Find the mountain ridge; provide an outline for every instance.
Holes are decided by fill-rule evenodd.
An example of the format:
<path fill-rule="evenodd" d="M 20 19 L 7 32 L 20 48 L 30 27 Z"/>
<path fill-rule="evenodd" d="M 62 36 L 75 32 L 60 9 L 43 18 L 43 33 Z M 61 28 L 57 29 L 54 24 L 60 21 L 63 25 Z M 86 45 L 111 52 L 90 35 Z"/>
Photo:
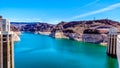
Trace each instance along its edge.
<path fill-rule="evenodd" d="M 92 41 L 88 40 L 84 42 L 100 43 L 99 44 L 103 42 L 106 43 L 107 41 L 107 34 L 109 33 L 109 29 L 112 27 L 118 28 L 117 29 L 118 31 L 116 32 L 120 32 L 120 22 L 115 21 L 107 19 L 101 19 L 99 20 L 95 20 L 81 21 L 77 21 L 65 22 L 63 21 L 55 25 L 46 23 L 40 23 L 40 22 L 29 24 L 31 23 L 27 24 L 16 24 L 12 23 L 12 25 L 16 26 L 20 31 L 31 32 L 35 33 L 46 34 L 52 37 L 57 38 L 65 38 L 79 41 L 83 41 L 86 38 L 86 39 L 90 38 L 91 40 L 95 39 L 94 37 L 93 39 L 94 35 L 94 34 L 98 34 L 101 36 L 96 36 L 96 37 L 96 41 Z M 88 37 L 84 36 L 84 34 L 87 34 Z M 93 36 L 92 36 L 88 34 L 93 34 Z"/>

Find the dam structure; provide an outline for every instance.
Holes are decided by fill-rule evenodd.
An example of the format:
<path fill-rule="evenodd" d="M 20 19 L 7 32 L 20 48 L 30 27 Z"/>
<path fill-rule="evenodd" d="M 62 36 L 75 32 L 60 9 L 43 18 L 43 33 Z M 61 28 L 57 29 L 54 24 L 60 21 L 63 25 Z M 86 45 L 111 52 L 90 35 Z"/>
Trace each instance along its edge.
<path fill-rule="evenodd" d="M 120 35 L 118 35 L 117 38 L 117 55 L 119 67 L 120 68 Z"/>
<path fill-rule="evenodd" d="M 101 44 L 106 45 L 107 45 L 106 50 L 107 55 L 110 57 L 117 58 L 117 45 L 118 47 L 117 42 L 117 38 L 119 34 L 118 33 L 117 28 L 116 28 L 112 26 L 108 26 L 110 27 L 106 29 L 106 32 L 107 30 L 106 34 L 98 33 L 101 31 L 98 31 L 101 29 L 98 30 L 96 30 L 88 29 L 83 32 L 83 34 L 82 38 L 83 42 L 94 43 L 99 44 L 103 45 Z M 105 29 L 101 28 L 102 29 L 100 30 L 105 30 Z"/>
<path fill-rule="evenodd" d="M 13 33 L 10 29 L 10 23 L 7 19 L 3 19 L 1 15 L 0 18 L 0 68 L 14 68 L 14 44 L 13 37 Z"/>
<path fill-rule="evenodd" d="M 117 56 L 117 39 L 118 33 L 117 35 L 117 30 L 114 26 L 113 28 L 110 28 L 108 36 L 108 40 L 107 49 L 107 55 L 111 57 L 116 58 Z"/>

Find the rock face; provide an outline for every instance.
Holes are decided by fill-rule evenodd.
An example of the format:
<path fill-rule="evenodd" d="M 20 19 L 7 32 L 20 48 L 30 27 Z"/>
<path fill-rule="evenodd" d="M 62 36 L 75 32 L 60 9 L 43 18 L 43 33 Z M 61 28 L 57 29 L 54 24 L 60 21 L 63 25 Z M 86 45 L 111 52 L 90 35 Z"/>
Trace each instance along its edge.
<path fill-rule="evenodd" d="M 95 43 L 104 44 L 102 43 L 106 44 L 107 42 L 107 35 L 109 31 L 110 28 L 113 27 L 117 27 L 118 30 L 120 29 L 120 25 L 119 22 L 114 21 L 106 19 L 101 19 L 103 20 L 84 21 L 78 21 L 66 22 L 62 22 L 56 25 L 56 26 L 52 31 L 50 35 L 53 37 L 62 38 L 67 38 L 79 41 L 81 41 Z M 120 31 L 118 31 L 119 33 Z"/>
<path fill-rule="evenodd" d="M 75 28 L 73 24 L 69 24 L 66 22 L 62 22 L 58 24 L 57 24 L 53 30 L 51 32 L 50 36 L 57 38 L 66 38 L 75 40 L 79 40 L 78 41 L 82 39 L 80 39 L 81 35 L 79 33 L 75 32 L 76 26 Z"/>
<path fill-rule="evenodd" d="M 57 38 L 67 38 L 64 34 L 63 29 L 64 31 L 63 25 L 66 23 L 62 22 L 58 24 L 51 30 L 51 32 L 50 36 Z"/>
<path fill-rule="evenodd" d="M 51 31 L 54 27 L 54 25 L 45 23 L 31 23 L 33 24 L 28 24 L 24 26 L 24 27 L 19 30 L 24 31 L 37 33 L 42 32 L 51 32 Z"/>
<path fill-rule="evenodd" d="M 85 42 L 95 43 L 99 44 L 103 43 L 107 43 L 108 38 L 107 34 L 101 34 L 99 30 L 90 29 L 86 29 L 83 33 L 82 40 Z"/>
<path fill-rule="evenodd" d="M 116 27 L 118 30 L 119 33 L 120 31 L 120 23 L 118 22 L 106 19 L 100 19 L 102 20 L 97 20 L 81 21 L 77 21 L 67 22 L 63 22 L 63 21 L 56 25 L 49 24 L 45 23 L 35 23 L 27 24 L 21 27 L 19 27 L 19 30 L 24 31 L 37 33 L 49 35 L 49 36 L 57 38 L 66 38 L 74 40 L 81 41 L 96 43 L 102 43 L 107 42 L 107 34 L 110 28 L 112 27 Z"/>

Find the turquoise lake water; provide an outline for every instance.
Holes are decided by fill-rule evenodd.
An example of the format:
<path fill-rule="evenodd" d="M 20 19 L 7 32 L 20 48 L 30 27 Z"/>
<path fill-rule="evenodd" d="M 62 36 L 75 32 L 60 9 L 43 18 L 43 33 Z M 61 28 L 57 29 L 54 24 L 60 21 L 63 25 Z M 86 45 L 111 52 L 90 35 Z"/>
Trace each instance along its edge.
<path fill-rule="evenodd" d="M 99 44 L 94 44 L 79 42 L 73 40 L 61 39 L 55 39 L 51 37 L 43 35 L 28 33 L 22 33 L 21 37 L 20 35 L 21 41 L 19 42 L 15 42 L 15 68 L 118 68 L 118 64 L 117 59 L 113 59 L 107 56 L 106 53 L 106 47 L 98 45 Z"/>

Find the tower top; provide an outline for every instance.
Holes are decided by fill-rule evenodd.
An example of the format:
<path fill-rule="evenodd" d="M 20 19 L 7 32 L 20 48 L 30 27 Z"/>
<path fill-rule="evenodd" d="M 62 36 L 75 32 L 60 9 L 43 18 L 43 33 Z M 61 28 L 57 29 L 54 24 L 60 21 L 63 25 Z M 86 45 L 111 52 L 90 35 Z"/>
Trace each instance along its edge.
<path fill-rule="evenodd" d="M 9 20 L 5 19 L 2 19 L 2 24 L 1 22 L 2 28 L 1 32 L 2 31 L 6 32 L 10 31 L 10 24 Z"/>
<path fill-rule="evenodd" d="M 113 27 L 111 29 L 110 27 L 109 34 L 117 34 L 117 28 Z"/>
<path fill-rule="evenodd" d="M 0 16 L 1 19 L 3 17 L 1 16 Z"/>
<path fill-rule="evenodd" d="M 2 16 L 0 16 L 0 21 L 2 18 Z"/>

